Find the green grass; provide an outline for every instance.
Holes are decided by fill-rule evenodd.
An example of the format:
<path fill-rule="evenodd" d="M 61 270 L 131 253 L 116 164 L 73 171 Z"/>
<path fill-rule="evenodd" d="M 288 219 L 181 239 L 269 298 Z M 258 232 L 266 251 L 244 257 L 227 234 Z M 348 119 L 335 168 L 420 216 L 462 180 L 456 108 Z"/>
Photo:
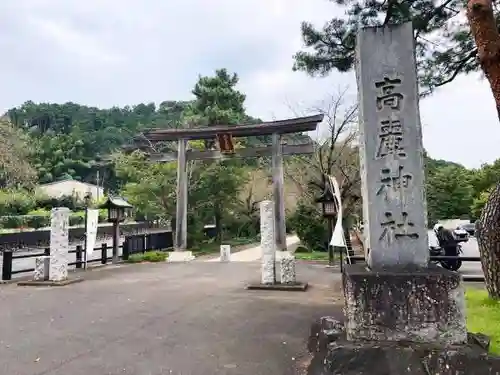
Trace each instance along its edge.
<path fill-rule="evenodd" d="M 295 252 L 294 255 L 297 260 L 322 260 L 320 261 L 328 260 L 329 258 L 328 252 L 316 252 L 312 251 L 314 252 Z"/>
<path fill-rule="evenodd" d="M 153 262 L 161 262 L 165 261 L 168 257 L 168 253 L 167 252 L 157 251 L 150 251 L 143 253 L 139 253 L 130 255 L 128 260 L 125 262 L 130 263 Z"/>
<path fill-rule="evenodd" d="M 468 288 L 466 291 L 467 317 L 467 330 L 473 333 L 482 333 L 490 336 L 491 340 L 490 352 L 496 354 L 500 354 L 500 301 L 496 301 L 489 298 L 488 294 L 485 290 L 473 288 Z"/>

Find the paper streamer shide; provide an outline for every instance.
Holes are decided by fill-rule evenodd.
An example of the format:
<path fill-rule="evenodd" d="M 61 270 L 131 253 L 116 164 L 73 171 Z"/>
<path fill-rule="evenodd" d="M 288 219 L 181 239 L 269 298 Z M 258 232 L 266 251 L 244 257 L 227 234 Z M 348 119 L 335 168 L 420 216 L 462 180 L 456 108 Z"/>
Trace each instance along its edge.
<path fill-rule="evenodd" d="M 333 187 L 333 193 L 336 198 L 338 207 L 337 206 L 338 211 L 337 220 L 334 229 L 332 237 L 330 243 L 331 246 L 338 247 L 346 247 L 346 242 L 344 237 L 344 233 L 342 225 L 342 206 L 340 190 L 337 180 L 332 176 L 328 176 L 330 182 L 330 186 Z"/>

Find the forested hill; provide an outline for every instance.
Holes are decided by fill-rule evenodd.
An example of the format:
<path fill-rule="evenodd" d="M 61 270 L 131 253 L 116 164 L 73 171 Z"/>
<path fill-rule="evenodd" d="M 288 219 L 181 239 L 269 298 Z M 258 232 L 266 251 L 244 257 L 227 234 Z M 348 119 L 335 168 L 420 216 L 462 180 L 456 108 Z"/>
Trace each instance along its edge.
<path fill-rule="evenodd" d="M 11 123 L 29 137 L 29 142 L 32 147 L 30 161 L 37 173 L 39 183 L 46 183 L 67 178 L 91 182 L 95 182 L 99 163 L 102 158 L 118 148 L 130 142 L 131 138 L 142 130 L 150 128 L 172 128 L 181 126 L 184 113 L 188 110 L 191 102 L 185 101 L 165 101 L 157 106 L 152 103 L 106 109 L 85 106 L 69 102 L 64 104 L 36 103 L 29 101 L 6 112 Z M 112 171 L 100 165 L 101 174 L 107 174 L 105 180 L 113 185 Z M 250 140 L 249 143 L 269 143 L 269 137 L 259 137 L 259 139 Z M 293 141 L 306 142 L 310 137 L 299 135 L 291 137 Z M 262 120 L 246 116 L 244 123 L 256 123 Z"/>

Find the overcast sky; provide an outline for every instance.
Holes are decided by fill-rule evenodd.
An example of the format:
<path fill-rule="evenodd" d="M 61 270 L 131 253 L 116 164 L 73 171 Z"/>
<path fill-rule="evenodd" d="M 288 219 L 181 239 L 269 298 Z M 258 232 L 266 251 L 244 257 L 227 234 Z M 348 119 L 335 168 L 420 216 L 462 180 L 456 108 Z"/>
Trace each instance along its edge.
<path fill-rule="evenodd" d="M 218 68 L 226 68 L 239 74 L 241 81 L 239 88 L 247 95 L 247 113 L 266 120 L 291 117 L 347 86 L 355 101 L 354 73 L 342 74 L 334 73 L 326 78 L 310 78 L 304 73 L 292 71 L 292 55 L 301 48 L 300 23 L 305 19 L 320 26 L 339 11 L 335 5 L 325 0 L 33 0 L 0 0 L 0 45 L 2 53 L 0 73 L 3 88 L 0 93 L 0 111 L 6 110 L 27 101 L 63 103 L 69 101 L 101 107 L 131 105 L 143 102 L 160 102 L 164 100 L 184 100 L 192 98 L 190 92 L 199 74 L 208 75 Z M 500 157 L 500 129 L 493 100 L 487 82 L 476 75 L 461 78 L 420 103 L 425 145 L 431 156 L 459 162 L 469 167 L 476 167 Z"/>

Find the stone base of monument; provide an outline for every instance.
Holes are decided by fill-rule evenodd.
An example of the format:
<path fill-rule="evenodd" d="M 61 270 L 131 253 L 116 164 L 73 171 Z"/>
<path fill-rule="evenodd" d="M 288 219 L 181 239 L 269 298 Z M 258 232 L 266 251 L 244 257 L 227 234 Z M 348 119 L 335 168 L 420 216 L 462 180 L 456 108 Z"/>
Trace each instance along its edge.
<path fill-rule="evenodd" d="M 64 286 L 73 284 L 78 283 L 84 281 L 84 279 L 80 277 L 76 277 L 72 278 L 69 278 L 65 280 L 56 281 L 46 280 L 28 280 L 16 282 L 18 286 L 32 286 L 41 287 Z"/>
<path fill-rule="evenodd" d="M 192 252 L 193 251 L 172 251 L 174 252 L 169 252 L 169 255 L 167 259 L 168 262 L 187 262 L 191 261 L 195 259 L 195 257 Z"/>
<path fill-rule="evenodd" d="M 296 280 L 295 257 L 285 250 L 279 257 L 280 282 L 264 282 L 267 280 L 273 280 L 275 275 L 276 267 L 276 263 L 267 264 L 262 267 L 262 275 L 260 283 L 252 283 L 246 286 L 246 289 L 253 290 L 266 290 L 289 291 L 306 291 L 308 287 L 308 283 L 299 282 Z"/>
<path fill-rule="evenodd" d="M 265 290 L 286 291 L 306 291 L 308 287 L 308 283 L 295 282 L 291 283 L 281 283 L 277 282 L 272 284 L 254 283 L 251 283 L 246 286 L 246 289 L 251 290 Z"/>
<path fill-rule="evenodd" d="M 471 375 L 495 374 L 500 373 L 500 357 L 487 356 L 490 341 L 488 337 L 480 334 L 468 334 L 466 342 L 460 345 L 442 345 L 426 343 L 413 343 L 406 341 L 351 341 L 347 340 L 343 324 L 335 319 L 328 317 L 322 317 L 319 322 L 313 324 L 308 343 L 308 350 L 311 354 L 306 364 L 308 375 L 324 375 L 331 374 L 354 375 L 366 374 L 375 375 L 393 375 L 410 374 L 427 375 L 431 374 L 450 375 L 464 374 Z"/>
<path fill-rule="evenodd" d="M 464 343 L 467 339 L 464 290 L 461 276 L 457 273 L 435 266 L 422 269 L 391 269 L 372 271 L 361 265 L 345 265 L 343 275 L 343 286 L 345 299 L 346 335 L 349 340 L 395 341 L 403 340 L 415 342 L 451 344 Z"/>
<path fill-rule="evenodd" d="M 50 256 L 40 256 L 35 258 L 35 266 L 33 276 L 33 280 L 36 281 L 48 281 L 49 279 L 50 267 Z"/>

